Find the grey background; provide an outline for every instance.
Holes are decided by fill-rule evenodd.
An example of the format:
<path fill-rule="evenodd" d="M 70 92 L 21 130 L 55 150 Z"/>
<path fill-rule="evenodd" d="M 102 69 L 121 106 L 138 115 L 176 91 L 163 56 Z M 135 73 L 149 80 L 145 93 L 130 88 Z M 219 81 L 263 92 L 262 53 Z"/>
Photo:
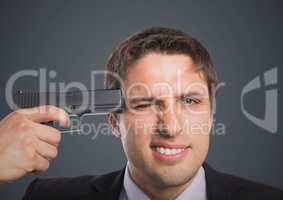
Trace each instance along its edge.
<path fill-rule="evenodd" d="M 51 81 L 62 82 L 80 81 L 90 87 L 90 72 L 95 69 L 103 69 L 106 59 L 113 48 L 121 41 L 133 33 L 151 26 L 164 26 L 180 29 L 191 34 L 204 44 L 214 59 L 220 80 L 226 83 L 226 87 L 220 88 L 217 100 L 216 123 L 223 123 L 226 128 L 225 136 L 212 136 L 210 150 L 207 160 L 212 166 L 219 170 L 278 187 L 283 189 L 283 161 L 282 157 L 283 149 L 282 117 L 280 111 L 278 118 L 279 127 L 277 134 L 271 134 L 250 122 L 242 113 L 240 107 L 240 94 L 243 87 L 256 76 L 275 66 L 280 70 L 283 64 L 282 59 L 282 39 L 283 31 L 282 1 L 277 0 L 255 1 L 171 1 L 163 0 L 151 2 L 133 1 L 32 1 L 1 1 L 0 6 L 0 70 L 0 97 L 1 119 L 10 112 L 5 100 L 4 92 L 6 83 L 10 76 L 19 70 L 44 68 L 57 71 L 57 77 Z M 120 169 L 126 162 L 119 140 L 111 136 L 98 134 L 95 140 L 91 139 L 92 135 L 64 134 L 59 150 L 58 158 L 53 162 L 50 169 L 40 176 L 46 177 L 87 175 L 85 174 L 101 174 Z M 15 182 L 0 186 L 0 199 L 11 200 L 21 198 L 28 184 L 34 177 L 25 177 Z M 263 117 L 264 103 L 264 90 L 259 90 L 250 95 L 246 104 L 252 114 Z M 28 78 L 17 83 L 20 88 L 36 88 L 37 83 L 35 78 Z M 106 121 L 104 116 L 85 119 L 96 124 Z M 98 81 L 98 87 L 102 87 L 102 79 Z M 282 77 L 278 74 L 279 82 Z M 281 95 L 278 100 L 280 104 Z"/>

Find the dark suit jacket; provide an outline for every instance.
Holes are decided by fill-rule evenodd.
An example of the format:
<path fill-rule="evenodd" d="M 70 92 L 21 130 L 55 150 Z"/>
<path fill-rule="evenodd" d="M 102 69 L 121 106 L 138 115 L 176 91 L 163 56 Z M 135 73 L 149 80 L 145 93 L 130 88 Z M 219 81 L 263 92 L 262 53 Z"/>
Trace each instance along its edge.
<path fill-rule="evenodd" d="M 35 179 L 30 185 L 27 190 L 23 200 L 93 200 L 97 199 L 106 200 L 118 200 L 120 192 L 123 186 L 123 179 L 125 170 L 125 169 L 100 176 L 85 176 L 70 178 Z M 205 171 L 207 188 L 207 199 L 210 200 L 283 200 L 283 191 L 275 188 L 230 175 L 218 172 L 205 163 L 203 166 Z"/>

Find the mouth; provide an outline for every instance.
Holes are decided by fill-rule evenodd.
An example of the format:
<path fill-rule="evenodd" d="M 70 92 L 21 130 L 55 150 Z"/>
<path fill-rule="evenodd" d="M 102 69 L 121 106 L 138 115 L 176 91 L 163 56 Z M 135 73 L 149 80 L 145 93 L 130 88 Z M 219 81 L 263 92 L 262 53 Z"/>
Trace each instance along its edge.
<path fill-rule="evenodd" d="M 151 147 L 153 154 L 154 157 L 159 160 L 162 161 L 172 164 L 173 164 L 180 161 L 185 158 L 191 148 L 191 146 L 189 145 L 169 144 L 165 143 L 154 143 L 156 144 L 152 144 Z"/>
<path fill-rule="evenodd" d="M 159 147 L 155 147 L 151 149 L 153 149 L 153 150 L 161 154 L 166 155 L 173 155 L 178 154 L 184 151 L 186 148 L 171 148 Z"/>

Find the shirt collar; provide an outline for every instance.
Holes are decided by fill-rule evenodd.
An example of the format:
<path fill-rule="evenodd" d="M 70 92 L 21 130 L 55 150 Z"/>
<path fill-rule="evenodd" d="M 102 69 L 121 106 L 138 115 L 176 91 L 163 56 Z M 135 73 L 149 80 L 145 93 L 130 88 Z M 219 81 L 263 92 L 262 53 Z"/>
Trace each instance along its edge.
<path fill-rule="evenodd" d="M 201 166 L 192 182 L 176 199 L 177 200 L 185 200 L 189 199 L 200 200 L 206 200 L 206 187 L 205 172 L 202 166 Z M 124 186 L 125 194 L 126 195 L 128 200 L 141 199 L 146 200 L 150 200 L 147 196 L 134 182 L 130 176 L 129 171 L 129 165 L 127 162 L 127 164 L 124 177 L 124 181 L 123 186 Z"/>

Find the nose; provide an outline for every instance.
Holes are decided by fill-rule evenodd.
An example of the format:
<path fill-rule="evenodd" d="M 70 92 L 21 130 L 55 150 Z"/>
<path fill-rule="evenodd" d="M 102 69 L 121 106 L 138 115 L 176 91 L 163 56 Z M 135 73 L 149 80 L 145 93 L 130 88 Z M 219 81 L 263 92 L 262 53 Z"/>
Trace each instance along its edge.
<path fill-rule="evenodd" d="M 177 108 L 175 103 L 170 103 L 170 105 L 165 106 L 159 114 L 159 118 L 158 131 L 159 134 L 166 137 L 172 137 L 176 136 L 182 132 L 182 129 Z"/>

